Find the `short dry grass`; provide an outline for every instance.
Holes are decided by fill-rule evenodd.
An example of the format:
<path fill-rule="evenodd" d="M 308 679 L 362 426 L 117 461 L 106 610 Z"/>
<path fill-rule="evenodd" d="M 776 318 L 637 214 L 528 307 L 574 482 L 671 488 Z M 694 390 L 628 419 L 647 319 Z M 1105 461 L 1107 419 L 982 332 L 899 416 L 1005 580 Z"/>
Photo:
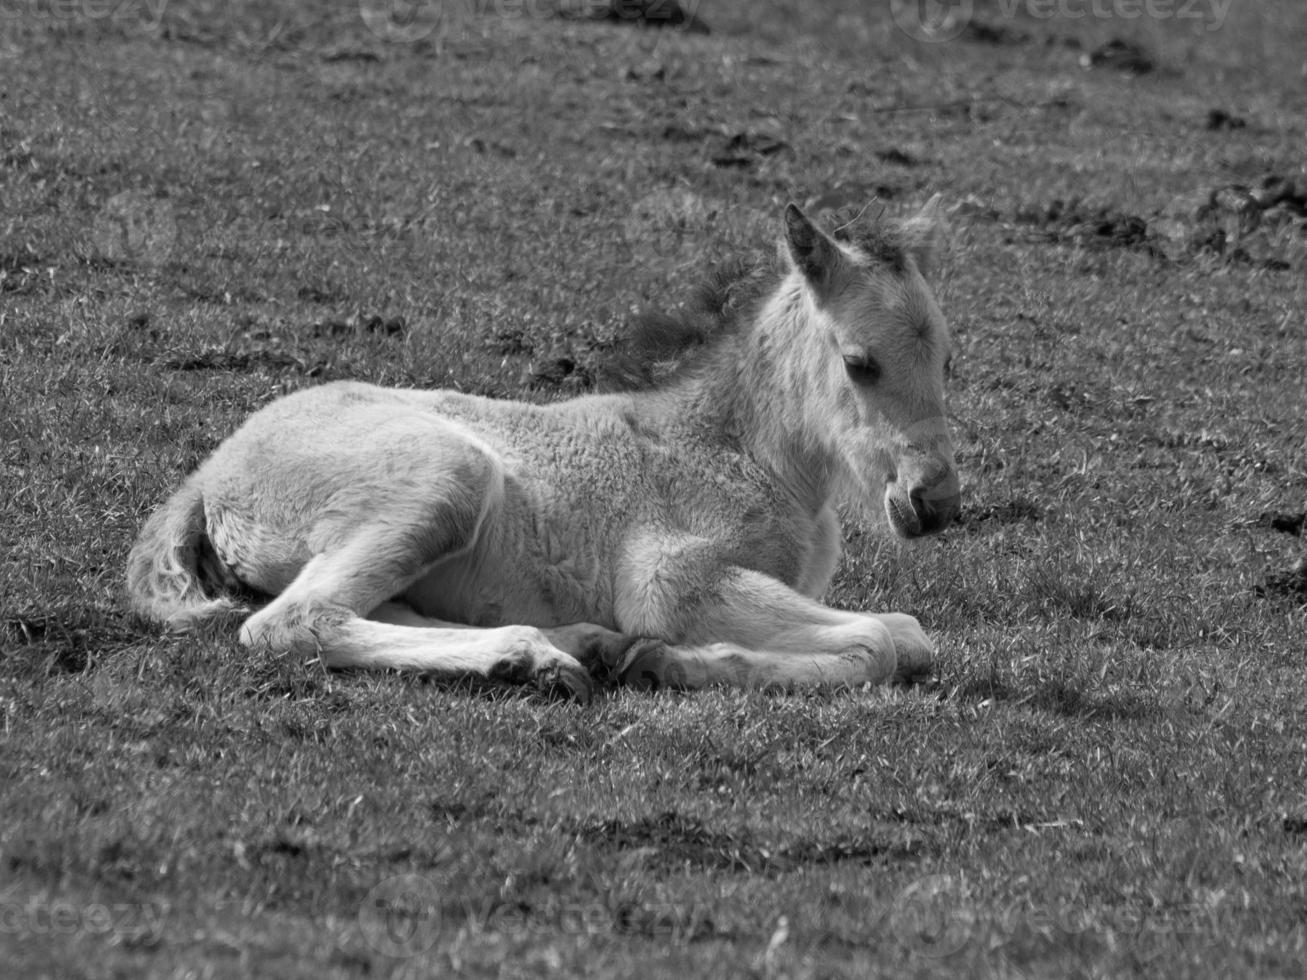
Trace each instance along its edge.
<path fill-rule="evenodd" d="M 12 976 L 1261 976 L 1298 976 L 1307 957 L 1307 749 L 1302 522 L 1307 506 L 1307 237 L 1304 233 L 1307 13 L 1288 0 L 1238 4 L 1221 23 L 1031 16 L 1032 4 L 977 0 L 972 31 L 949 43 L 914 42 L 861 0 L 702 0 L 708 35 L 557 18 L 551 4 L 448 3 L 406 43 L 370 32 L 354 3 L 169 4 L 12 4 L 0 17 L 0 958 Z M 815 695 L 610 693 L 585 709 L 509 691 L 450 688 L 394 676 L 347 676 L 241 652 L 228 636 L 168 639 L 126 616 L 119 587 L 126 548 L 147 512 L 252 409 L 289 390 L 339 376 L 546 400 L 586 389 L 631 308 L 674 304 L 703 260 L 767 243 L 785 200 L 906 210 L 940 190 L 956 208 L 956 238 L 938 289 L 958 336 L 950 398 L 967 496 L 963 522 L 940 540 L 907 549 L 874 532 L 853 533 L 832 602 L 917 613 L 941 641 L 938 678 L 922 688 Z M 1156 67 L 1142 74 L 1080 63 L 1113 36 L 1143 43 Z M 1297 180 L 1298 196 L 1250 216 L 1231 184 L 1258 190 L 1269 177 Z"/>

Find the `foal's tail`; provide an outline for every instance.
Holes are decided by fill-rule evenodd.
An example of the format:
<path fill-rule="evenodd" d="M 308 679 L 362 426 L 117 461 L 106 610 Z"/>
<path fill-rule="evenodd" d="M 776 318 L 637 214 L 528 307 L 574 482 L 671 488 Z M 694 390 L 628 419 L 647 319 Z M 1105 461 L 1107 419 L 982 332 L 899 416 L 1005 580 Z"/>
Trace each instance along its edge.
<path fill-rule="evenodd" d="M 194 481 L 187 481 L 167 502 L 153 513 L 138 536 L 128 559 L 127 589 L 133 610 L 142 616 L 177 631 L 193 629 L 209 618 L 247 611 L 240 603 L 226 597 L 212 597 L 207 593 L 202 569 L 206 560 L 215 560 L 206 536 L 203 495 Z"/>

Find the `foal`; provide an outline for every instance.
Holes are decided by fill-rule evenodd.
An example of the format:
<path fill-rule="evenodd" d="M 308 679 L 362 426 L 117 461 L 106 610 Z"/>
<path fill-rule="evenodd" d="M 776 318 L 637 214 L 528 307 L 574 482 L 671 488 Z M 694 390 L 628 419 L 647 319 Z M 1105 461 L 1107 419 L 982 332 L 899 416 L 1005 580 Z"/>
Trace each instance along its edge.
<path fill-rule="evenodd" d="M 146 523 L 128 561 L 132 605 L 143 616 L 182 630 L 216 615 L 249 612 L 233 595 L 252 592 L 274 597 L 241 625 L 241 643 L 320 660 L 328 667 L 399 668 L 448 677 L 480 676 L 534 684 L 586 699 L 594 672 L 609 671 L 638 686 L 847 686 L 917 675 L 930 669 L 934 647 L 911 615 L 839 611 L 818 603 L 841 556 L 837 505 L 881 495 L 892 529 L 906 538 L 941 530 L 958 511 L 959 485 L 943 414 L 947 326 L 925 282 L 941 227 L 936 198 L 917 217 L 840 241 L 822 232 L 793 204 L 784 212 L 784 266 L 702 351 L 698 363 L 649 390 L 582 397 L 547 405 L 343 382 L 300 391 L 266 406 L 225 442 Z"/>

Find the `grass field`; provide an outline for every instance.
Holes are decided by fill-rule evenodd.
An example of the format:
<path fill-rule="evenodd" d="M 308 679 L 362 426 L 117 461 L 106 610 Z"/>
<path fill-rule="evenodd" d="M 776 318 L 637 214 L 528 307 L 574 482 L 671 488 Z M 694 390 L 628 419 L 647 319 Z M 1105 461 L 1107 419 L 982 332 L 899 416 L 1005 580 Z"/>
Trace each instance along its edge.
<path fill-rule="evenodd" d="M 1307 589 L 1302 528 L 1307 498 L 1307 8 L 1290 0 L 1155 4 L 980 1 L 955 40 L 918 41 L 896 26 L 887 3 L 701 0 L 709 34 L 556 17 L 546 1 L 429 4 L 387 29 L 376 3 L 332 3 L 0 3 L 0 974 L 17 977 L 692 976 L 735 977 L 1297 977 L 1307 962 Z M 774 241 L 785 201 L 910 211 L 938 190 L 953 209 L 954 240 L 936 289 L 956 332 L 950 401 L 966 500 L 962 521 L 941 539 L 907 548 L 877 529 L 851 528 L 833 604 L 915 612 L 941 644 L 937 676 L 917 688 L 808 695 L 607 692 L 586 708 L 509 690 L 441 686 L 396 676 L 327 675 L 314 665 L 246 654 L 227 635 L 167 638 L 125 613 L 120 579 L 129 542 L 151 508 L 251 410 L 288 391 L 336 377 L 549 400 L 590 388 L 632 309 L 675 305 L 702 263 Z M 1143 45 L 1145 67 L 1092 56 L 1113 38 Z"/>

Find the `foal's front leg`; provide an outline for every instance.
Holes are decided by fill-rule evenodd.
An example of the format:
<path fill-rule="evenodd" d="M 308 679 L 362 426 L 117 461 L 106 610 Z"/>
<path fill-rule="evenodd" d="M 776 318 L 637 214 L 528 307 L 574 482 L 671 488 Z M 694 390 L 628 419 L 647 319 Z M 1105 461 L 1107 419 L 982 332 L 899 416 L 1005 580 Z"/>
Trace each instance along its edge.
<path fill-rule="evenodd" d="M 592 674 L 603 674 L 618 664 L 628 651 L 639 639 L 591 623 L 575 623 L 563 626 L 543 627 L 538 630 L 549 644 L 576 659 Z M 371 611 L 367 617 L 371 621 L 396 625 L 427 629 L 470 630 L 474 627 L 424 617 L 404 601 L 387 601 Z"/>
<path fill-rule="evenodd" d="M 633 647 L 619 669 L 623 681 L 638 686 L 701 687 L 714 684 L 789 688 L 854 686 L 911 679 L 929 671 L 935 649 L 913 617 L 901 614 L 877 615 L 836 610 L 809 599 L 775 579 L 750 570 L 731 567 L 701 597 L 679 596 L 675 602 L 653 602 L 623 628 L 628 632 L 669 637 L 674 645 L 644 644 Z"/>

